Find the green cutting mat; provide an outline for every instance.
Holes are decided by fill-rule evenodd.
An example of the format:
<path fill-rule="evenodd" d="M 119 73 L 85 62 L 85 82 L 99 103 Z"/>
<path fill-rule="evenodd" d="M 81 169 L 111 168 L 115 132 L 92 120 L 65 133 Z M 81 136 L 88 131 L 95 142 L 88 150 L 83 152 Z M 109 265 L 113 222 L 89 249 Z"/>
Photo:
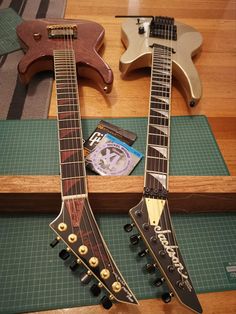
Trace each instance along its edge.
<path fill-rule="evenodd" d="M 60 260 L 57 256 L 62 244 L 53 250 L 47 244 L 55 237 L 47 225 L 55 216 L 46 215 L 10 216 L 1 216 L 0 225 L 0 243 L 1 247 L 0 264 L 1 287 L 0 304 L 0 313 L 5 314 L 59 308 L 79 306 L 98 303 L 100 299 L 90 296 L 88 288 L 81 285 L 78 278 L 82 269 L 73 274 L 68 269 L 68 264 Z M 199 214 L 197 215 L 173 215 L 173 220 L 181 250 L 197 292 L 201 292 L 236 289 L 236 283 L 235 274 L 226 271 L 228 265 L 235 265 L 236 261 L 236 214 Z M 37 121 L 0 121 L 0 162 L 0 174 L 55 174 L 59 173 L 56 121 Z M 180 175 L 228 175 L 229 173 L 220 153 L 205 117 L 178 117 L 172 118 L 171 151 L 171 174 Z M 97 217 L 101 230 L 115 260 L 131 288 L 139 299 L 154 298 L 161 295 L 165 287 L 157 288 L 153 287 L 152 282 L 159 274 L 146 274 L 142 267 L 147 262 L 147 258 L 137 258 L 137 253 L 142 247 L 129 247 L 128 235 L 122 231 L 123 225 L 128 222 L 128 217 L 124 215 L 105 215 Z M 145 153 L 146 126 L 147 120 L 141 117 L 140 119 L 109 119 L 107 120 L 137 133 L 138 139 L 133 146 Z M 86 139 L 99 121 L 97 120 L 84 120 L 83 128 Z M 143 162 L 135 169 L 134 174 L 143 174 Z"/>
<path fill-rule="evenodd" d="M 58 258 L 58 251 L 64 246 L 60 244 L 52 250 L 48 245 L 54 236 L 48 225 L 55 216 L 48 215 L 22 216 L 2 216 L 0 222 L 0 238 L 1 256 L 0 271 L 1 281 L 0 314 L 17 313 L 49 309 L 79 306 L 98 303 L 101 296 L 97 298 L 91 296 L 89 290 L 91 283 L 87 286 L 82 285 L 79 280 L 79 274 L 83 271 L 82 267 L 72 274 L 67 264 Z M 206 214 L 180 215 L 173 215 L 173 220 L 180 248 L 184 257 L 196 291 L 201 292 L 236 289 L 236 277 L 233 281 L 228 279 L 225 266 L 236 261 L 236 214 Z M 158 277 L 158 273 L 148 274 L 141 270 L 147 261 L 146 257 L 138 259 L 137 254 L 141 247 L 129 247 L 128 234 L 122 231 L 122 227 L 128 220 L 127 215 L 113 215 L 111 219 L 108 215 L 97 216 L 99 225 L 110 250 L 125 278 L 138 299 L 154 298 L 162 294 L 164 287 L 157 288 L 152 285 L 154 279 Z"/>
<path fill-rule="evenodd" d="M 0 174 L 5 175 L 17 174 L 42 175 L 59 174 L 59 169 L 58 154 L 57 133 L 56 120 L 33 120 L 13 121 L 7 120 L 5 121 L 0 121 Z M 205 116 L 199 116 L 187 117 L 171 117 L 171 151 L 170 174 L 175 175 L 230 175 L 213 136 L 207 120 Z M 137 139 L 133 146 L 145 155 L 147 118 L 129 118 L 127 119 L 105 119 L 108 121 L 136 133 Z M 83 120 L 83 134 L 85 139 L 89 136 L 100 120 L 98 119 Z M 131 175 L 143 175 L 144 169 L 144 157 L 134 170 Z"/>
<path fill-rule="evenodd" d="M 4 54 L 6 54 L 13 51 L 21 49 L 16 33 L 16 26 L 22 22 L 23 21 L 19 15 L 12 9 L 11 8 L 7 8 L 5 9 L 1 9 L 0 12 L 0 56 Z"/>

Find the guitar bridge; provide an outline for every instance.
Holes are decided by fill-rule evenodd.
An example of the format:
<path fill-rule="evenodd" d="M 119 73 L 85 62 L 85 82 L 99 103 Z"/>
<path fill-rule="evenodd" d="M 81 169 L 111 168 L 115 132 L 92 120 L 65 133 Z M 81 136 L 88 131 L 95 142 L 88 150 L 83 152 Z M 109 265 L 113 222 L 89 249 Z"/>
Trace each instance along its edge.
<path fill-rule="evenodd" d="M 77 26 L 72 24 L 64 24 L 66 25 L 58 24 L 54 24 L 56 25 L 51 25 L 47 26 L 48 34 L 48 38 L 53 39 L 65 39 L 69 38 L 76 39 L 77 37 Z"/>

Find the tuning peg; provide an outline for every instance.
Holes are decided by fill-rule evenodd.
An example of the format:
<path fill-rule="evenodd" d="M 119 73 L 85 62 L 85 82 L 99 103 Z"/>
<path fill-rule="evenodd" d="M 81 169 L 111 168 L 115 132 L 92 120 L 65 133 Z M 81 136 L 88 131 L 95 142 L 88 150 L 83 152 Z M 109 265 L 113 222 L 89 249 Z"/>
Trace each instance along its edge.
<path fill-rule="evenodd" d="M 106 309 L 108 310 L 109 309 L 112 307 L 112 302 L 107 296 L 103 296 L 103 297 L 100 302 L 101 302 L 102 306 Z"/>
<path fill-rule="evenodd" d="M 71 266 L 69 266 L 72 272 L 76 271 L 78 269 L 79 265 L 77 261 L 78 260 L 74 260 L 70 265 Z"/>
<path fill-rule="evenodd" d="M 63 260 L 67 260 L 65 259 L 69 258 L 70 254 L 66 249 L 61 250 L 59 253 L 59 257 Z"/>
<path fill-rule="evenodd" d="M 165 280 L 165 278 L 163 277 L 159 278 L 158 278 L 154 281 L 154 285 L 157 287 L 160 287 L 163 283 Z"/>
<path fill-rule="evenodd" d="M 51 247 L 53 248 L 59 243 L 60 239 L 60 237 L 58 237 L 54 239 L 50 244 Z"/>
<path fill-rule="evenodd" d="M 173 295 L 173 293 L 165 292 L 167 293 L 163 293 L 161 297 L 164 302 L 164 303 L 168 303 L 172 301 L 171 300 Z"/>
<path fill-rule="evenodd" d="M 131 236 L 130 238 L 130 242 L 133 246 L 134 245 L 138 244 L 141 237 L 139 234 L 135 234 Z"/>
<path fill-rule="evenodd" d="M 100 285 L 94 284 L 90 287 L 90 290 L 93 295 L 93 296 L 97 297 L 101 292 L 101 288 L 98 286 Z"/>
<path fill-rule="evenodd" d="M 91 272 L 89 271 L 85 272 L 84 272 L 80 274 L 80 279 L 83 284 L 88 284 L 90 281 L 92 277 L 91 274 Z"/>
<path fill-rule="evenodd" d="M 145 269 L 146 269 L 148 273 L 152 273 L 155 272 L 156 268 L 156 265 L 154 264 L 148 263 L 145 265 Z"/>
<path fill-rule="evenodd" d="M 134 226 L 135 226 L 134 223 L 130 223 L 132 224 L 128 224 L 124 225 L 124 230 L 127 232 L 131 232 L 132 231 Z"/>
<path fill-rule="evenodd" d="M 139 257 L 143 257 L 147 255 L 149 251 L 148 249 L 143 249 L 145 250 L 140 251 L 138 254 Z"/>

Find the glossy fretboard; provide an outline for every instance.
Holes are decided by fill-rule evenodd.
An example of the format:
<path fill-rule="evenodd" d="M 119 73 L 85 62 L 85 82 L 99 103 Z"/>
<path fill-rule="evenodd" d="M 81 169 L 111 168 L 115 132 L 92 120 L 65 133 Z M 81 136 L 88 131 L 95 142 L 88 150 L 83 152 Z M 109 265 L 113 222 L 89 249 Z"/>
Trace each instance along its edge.
<path fill-rule="evenodd" d="M 86 179 L 86 174 L 84 160 L 82 135 L 78 91 L 76 68 L 74 53 L 73 49 L 67 49 L 63 50 L 54 50 L 54 67 L 56 84 L 57 100 L 58 122 L 58 135 L 59 139 L 60 161 L 61 178 L 62 188 L 62 197 L 77 196 L 87 194 Z"/>
<path fill-rule="evenodd" d="M 171 59 L 172 52 L 170 48 L 154 44 L 153 48 L 152 69 L 151 84 L 149 117 L 147 135 L 147 148 L 146 155 L 145 178 L 145 188 L 155 190 L 161 191 L 165 193 L 168 189 L 168 179 L 169 157 L 169 145 L 170 123 L 170 109 L 171 87 L 172 65 L 172 57 Z"/>

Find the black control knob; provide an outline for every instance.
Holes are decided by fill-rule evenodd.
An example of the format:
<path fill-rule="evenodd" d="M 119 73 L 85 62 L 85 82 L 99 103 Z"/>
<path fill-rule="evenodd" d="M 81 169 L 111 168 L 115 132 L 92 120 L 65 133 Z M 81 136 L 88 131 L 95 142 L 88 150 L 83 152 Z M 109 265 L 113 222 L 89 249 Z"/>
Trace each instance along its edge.
<path fill-rule="evenodd" d="M 149 251 L 147 250 L 149 249 L 145 249 L 141 251 L 138 253 L 139 258 L 140 257 L 143 257 L 147 255 Z"/>
<path fill-rule="evenodd" d="M 70 257 L 70 253 L 65 249 L 61 250 L 59 253 L 59 257 L 63 260 L 65 260 Z"/>
<path fill-rule="evenodd" d="M 108 310 L 112 307 L 112 301 L 106 296 L 105 296 L 100 300 L 102 301 L 100 301 L 103 307 Z"/>
<path fill-rule="evenodd" d="M 133 224 L 128 224 L 124 225 L 124 230 L 127 232 L 131 232 L 133 230 L 134 224 L 132 223 Z"/>
<path fill-rule="evenodd" d="M 161 295 L 163 296 L 161 297 L 164 302 L 164 303 L 168 303 L 171 302 L 172 296 L 172 294 L 168 292 L 165 293 Z"/>
<path fill-rule="evenodd" d="M 80 274 L 80 279 L 83 284 L 88 284 L 90 281 L 92 277 L 91 275 L 86 272 L 84 272 Z"/>
<path fill-rule="evenodd" d="M 147 263 L 145 266 L 145 268 L 148 273 L 152 273 L 155 272 L 156 269 L 155 264 Z"/>
<path fill-rule="evenodd" d="M 138 33 L 140 34 L 144 34 L 145 32 L 144 26 L 139 26 Z"/>
<path fill-rule="evenodd" d="M 160 287 L 163 283 L 165 280 L 165 278 L 163 277 L 159 278 L 158 278 L 154 281 L 154 285 L 157 287 Z"/>
<path fill-rule="evenodd" d="M 93 295 L 93 296 L 97 297 L 101 292 L 101 289 L 97 284 L 93 284 L 90 289 L 90 290 Z"/>
<path fill-rule="evenodd" d="M 50 244 L 50 245 L 53 249 L 59 242 L 59 238 L 55 238 Z"/>
<path fill-rule="evenodd" d="M 131 236 L 130 238 L 130 242 L 133 246 L 134 245 L 138 244 L 141 237 L 139 234 L 135 234 Z"/>
<path fill-rule="evenodd" d="M 72 272 L 76 271 L 79 267 L 79 263 L 78 265 L 77 260 L 75 260 L 69 265 L 71 266 L 69 266 Z"/>

